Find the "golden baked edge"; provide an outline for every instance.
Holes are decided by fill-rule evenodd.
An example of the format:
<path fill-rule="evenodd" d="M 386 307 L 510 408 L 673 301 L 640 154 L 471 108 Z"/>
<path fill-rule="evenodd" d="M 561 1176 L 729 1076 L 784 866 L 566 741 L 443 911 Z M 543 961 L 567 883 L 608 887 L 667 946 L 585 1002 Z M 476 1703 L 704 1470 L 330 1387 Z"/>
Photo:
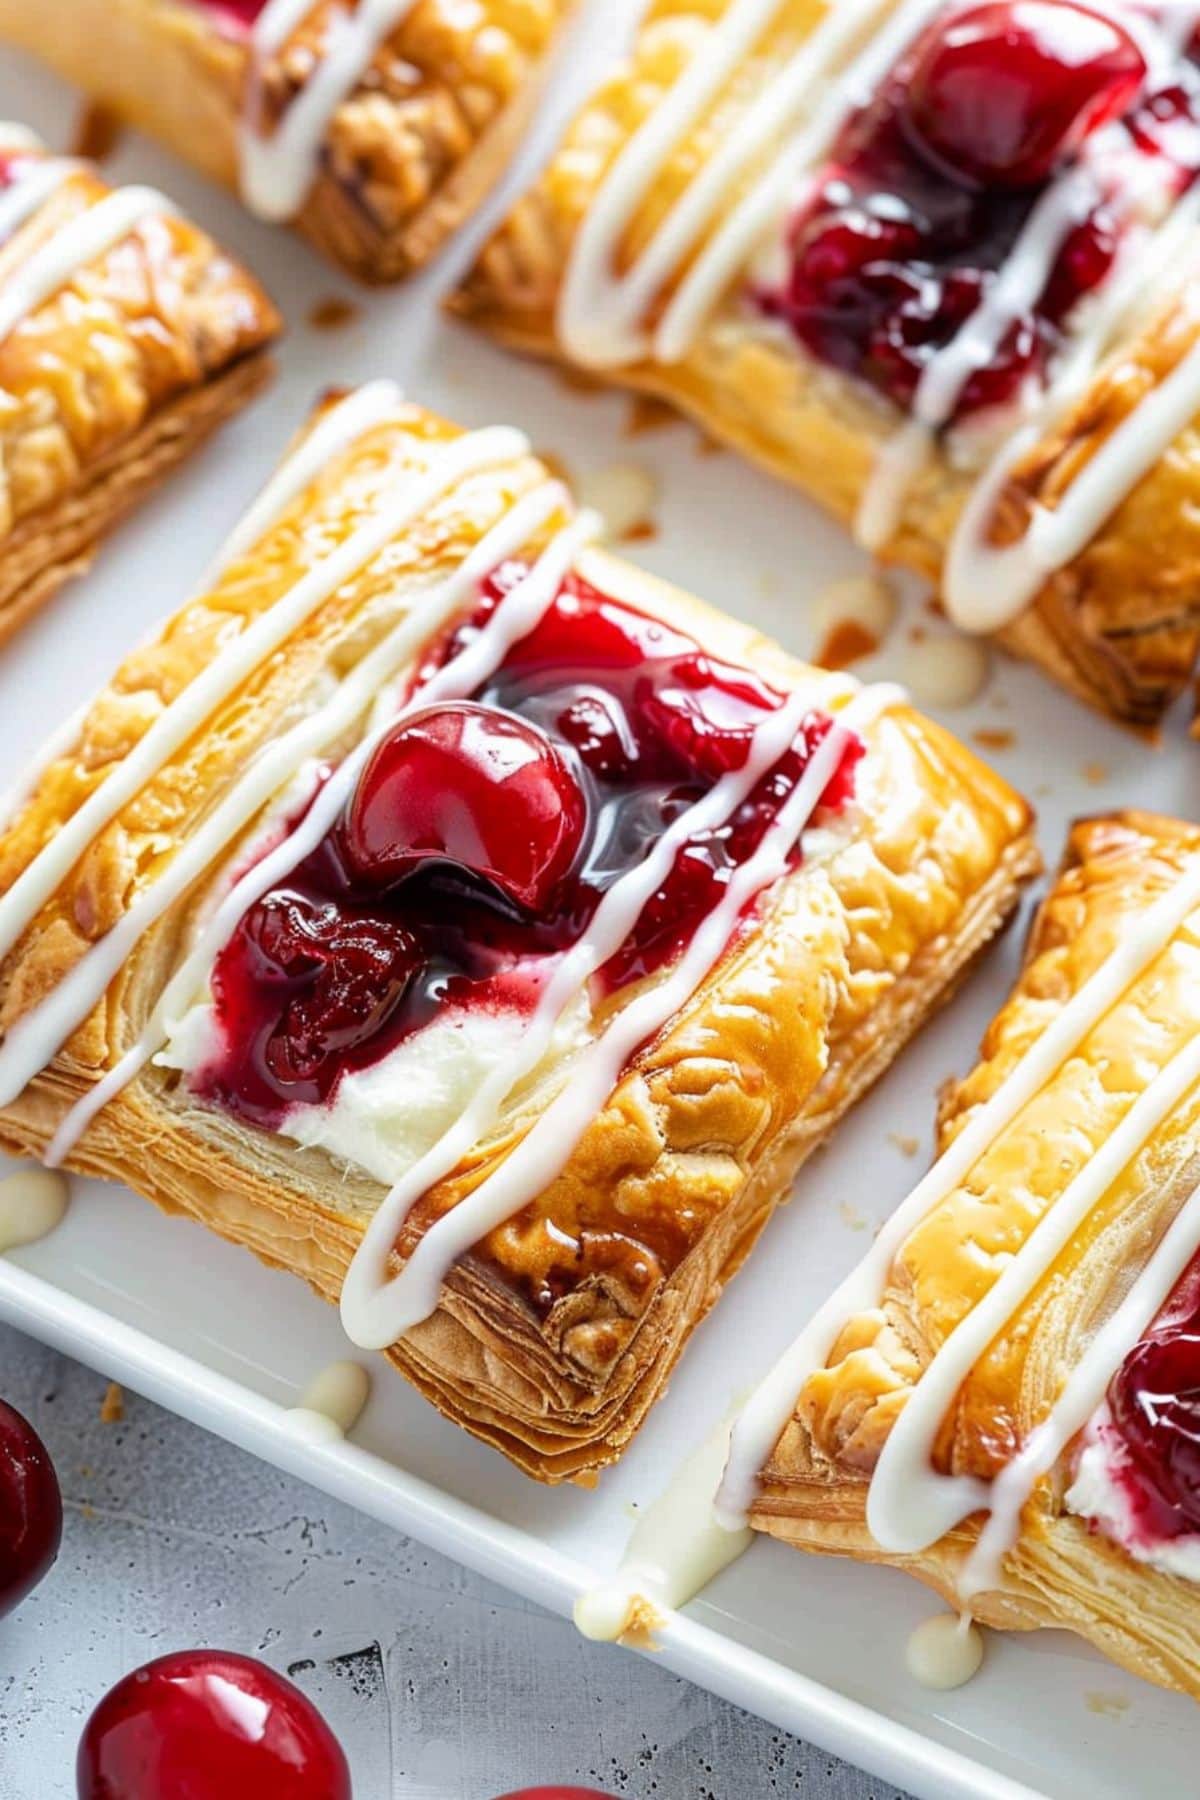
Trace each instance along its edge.
<path fill-rule="evenodd" d="M 0 645 L 73 578 L 86 572 L 104 539 L 187 457 L 256 396 L 272 377 L 272 362 L 267 352 L 255 352 L 208 382 L 156 411 L 131 438 L 82 471 L 76 487 L 52 505 L 25 518 L 0 546 Z"/>
<path fill-rule="evenodd" d="M 1165 711 L 1187 685 L 1200 653 L 1200 596 L 1193 575 L 1200 555 L 1200 426 L 1192 424 L 1080 553 L 999 638 L 1092 707 L 1140 731 L 1155 733 Z M 881 399 L 771 331 L 755 329 L 734 295 L 726 299 L 684 360 L 667 366 L 646 361 L 603 373 L 602 379 L 664 399 L 698 422 L 708 434 L 804 492 L 845 523 L 853 520 L 880 448 L 897 424 L 896 414 Z M 572 243 L 621 145 L 702 45 L 715 19 L 678 0 L 658 0 L 629 56 L 579 115 L 541 179 L 515 206 L 448 304 L 451 310 L 515 349 L 561 362 L 569 361 L 556 336 L 555 313 Z M 1191 283 L 1128 330 L 1090 386 L 1055 429 L 1015 467 L 997 511 L 993 539 L 1007 543 L 1022 532 L 1034 506 L 1054 511 L 1065 490 L 1149 389 L 1159 386 L 1200 339 L 1200 284 Z M 913 485 L 902 526 L 883 556 L 938 582 L 947 545 L 970 488 L 968 480 L 940 455 Z M 655 183 L 638 222 L 639 246 L 683 179 L 675 166 L 670 185 Z M 822 8 L 787 8 L 778 35 L 791 44 L 802 10 L 810 30 Z M 778 44 L 766 54 L 768 73 L 783 54 Z M 710 156 L 715 145 L 701 141 L 696 153 Z M 752 106 L 752 92 L 734 105 Z"/>
<path fill-rule="evenodd" d="M 947 733 L 903 708 L 887 714 L 870 733 L 887 803 L 852 836 L 862 853 L 810 879 L 804 868 L 782 884 L 690 1005 L 635 1059 L 557 1181 L 527 1212 L 579 1228 L 636 1230 L 659 1209 L 694 1219 L 689 1251 L 672 1271 L 641 1287 L 595 1274 L 543 1321 L 520 1295 L 531 1229 L 504 1228 L 455 1268 L 436 1314 L 391 1351 L 392 1360 L 444 1411 L 541 1480 L 586 1479 L 618 1456 L 663 1385 L 688 1335 L 742 1259 L 803 1158 L 886 1065 L 1008 915 L 1037 864 L 1027 807 Z M 70 1166 L 128 1183 L 169 1210 L 187 1212 L 276 1265 L 294 1270 L 331 1301 L 381 1188 L 324 1156 L 200 1106 L 168 1072 L 151 1067 L 97 1118 Z M 139 889 L 144 862 L 178 847 L 213 796 L 353 639 L 362 654 L 365 599 L 379 600 L 379 580 L 335 595 L 324 615 L 139 798 L 80 864 L 0 973 L 0 1015 L 6 1028 L 125 910 Z M 293 512 L 212 598 L 196 602 L 101 695 L 78 749 L 53 768 L 0 844 L 0 881 L 6 886 L 95 783 L 106 759 L 137 740 L 157 704 L 202 666 L 231 603 L 247 617 L 276 594 L 289 564 L 303 568 L 306 508 L 328 529 L 351 485 L 360 509 L 398 451 L 394 435 L 378 431 Z M 37 1155 L 68 1107 L 132 1042 L 208 888 L 207 882 L 149 932 L 96 1012 L 18 1100 L 0 1114 L 0 1145 Z M 585 571 L 607 591 L 698 633 L 712 650 L 784 682 L 832 679 L 806 670 L 745 627 L 608 557 L 592 556 Z M 533 459 L 475 480 L 469 497 L 422 522 L 388 581 L 398 593 L 479 537 L 508 497 L 541 476 Z M 528 1110 L 516 1114 L 419 1208 L 421 1229 L 509 1153 L 532 1120 Z M 432 437 L 452 429 L 411 408 L 411 428 Z"/>
<path fill-rule="evenodd" d="M 1002 1630 L 1069 1629 L 1089 1641 L 1111 1659 L 1147 1681 L 1200 1698 L 1200 1662 L 1195 1633 L 1195 1583 L 1141 1563 L 1064 1506 L 1069 1454 L 1037 1486 L 1022 1513 L 1019 1536 L 1003 1564 L 1003 1588 L 972 1594 L 970 1613 L 983 1623 Z M 903 1555 L 881 1552 L 865 1523 L 869 1475 L 896 1408 L 930 1354 L 920 1312 L 911 1296 L 884 1328 L 897 1354 L 861 1363 L 863 1386 L 855 1399 L 851 1318 L 829 1366 L 842 1419 L 857 1422 L 843 1455 L 831 1454 L 817 1433 L 829 1421 L 824 1388 L 811 1413 L 799 1402 L 764 1469 L 751 1523 L 794 1548 L 898 1568 L 920 1579 L 957 1609 L 957 1580 L 979 1536 L 979 1523 L 970 1518 L 921 1554 Z M 1057 952 L 1067 957 L 1098 930 L 1119 937 L 1122 918 L 1159 894 L 1173 873 L 1200 853 L 1200 828 L 1133 808 L 1077 823 L 1072 832 L 1058 881 L 1033 924 L 1022 977 L 985 1036 L 980 1064 L 967 1080 L 947 1087 L 940 1114 L 941 1148 L 972 1107 L 986 1098 L 1036 1026 L 1045 1004 L 1069 997 L 1054 969 Z M 1040 1414 L 1029 1411 L 1028 1376 L 1017 1369 L 1001 1392 L 973 1372 L 939 1440 L 939 1463 L 983 1474 L 979 1445 L 1020 1442 Z M 1159 1155 L 1160 1212 L 1169 1213 L 1195 1183 L 1194 1155 L 1177 1129 L 1173 1150 Z M 1079 1287 L 1077 1270 L 1056 1302 L 1067 1321 L 1081 1321 L 1096 1296 Z M 1129 1228 L 1144 1252 L 1149 1235 L 1142 1210 Z M 1088 946 L 1079 972 L 1082 979 L 1097 965 L 1094 946 Z M 1025 1338 L 1019 1317 L 1003 1336 L 1013 1346 Z"/>
<path fill-rule="evenodd" d="M 296 223 L 322 253 L 366 283 L 393 282 L 423 265 L 486 197 L 505 170 L 537 96 L 546 58 L 575 0 L 425 0 L 383 46 L 367 80 L 334 115 L 313 189 Z M 0 0 L 0 36 L 37 56 L 129 124 L 144 130 L 226 187 L 238 186 L 237 131 L 246 60 L 242 43 L 220 31 L 205 6 L 173 0 Z M 270 112 L 280 113 L 325 42 L 333 7 L 317 5 L 267 78 L 263 97 Z"/>
<path fill-rule="evenodd" d="M 158 480 L 258 391 L 271 373 L 269 351 L 282 326 L 278 314 L 255 278 L 164 199 L 99 254 L 79 263 L 13 323 L 0 342 L 0 638 L 7 635 L 89 560 L 99 542 Z M 60 180 L 0 247 L 0 281 L 20 279 L 28 264 L 87 220 L 91 211 L 116 195 L 89 163 L 62 167 Z"/>

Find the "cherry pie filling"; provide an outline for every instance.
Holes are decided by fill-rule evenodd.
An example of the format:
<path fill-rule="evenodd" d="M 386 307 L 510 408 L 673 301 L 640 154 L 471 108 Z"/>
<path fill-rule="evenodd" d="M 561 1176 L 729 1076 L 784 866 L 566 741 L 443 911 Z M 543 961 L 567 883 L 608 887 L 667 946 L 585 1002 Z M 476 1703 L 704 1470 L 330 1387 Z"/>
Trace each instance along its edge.
<path fill-rule="evenodd" d="M 1200 1256 L 1185 1273 L 1154 1324 L 1126 1358 L 1110 1384 L 1107 1397 L 1113 1435 L 1122 1454 L 1114 1471 L 1138 1538 L 1148 1543 L 1172 1539 L 1200 1531 Z"/>
<path fill-rule="evenodd" d="M 211 983 L 218 1050 L 188 1079 L 199 1096 L 263 1127 L 279 1128 L 293 1106 L 329 1103 L 343 1075 L 373 1065 L 441 1013 L 531 1012 L 557 958 L 585 934 L 603 894 L 624 874 L 640 864 L 668 825 L 727 774 L 746 765 L 753 731 L 782 701 L 754 672 L 716 659 L 684 632 L 643 615 L 571 576 L 538 626 L 509 650 L 497 672 L 466 701 L 412 708 L 379 740 L 335 826 L 312 853 L 249 910 L 215 963 Z M 720 899 L 733 871 L 753 855 L 831 724 L 828 715 L 814 711 L 791 747 L 723 826 L 687 840 L 662 886 L 593 983 L 593 1003 L 671 963 Z M 489 579 L 475 612 L 432 649 L 414 682 L 415 689 L 475 637 L 525 569 L 513 562 Z M 862 745 L 853 739 L 822 798 L 825 818 L 851 802 Z"/>
<path fill-rule="evenodd" d="M 248 31 L 252 28 L 268 4 L 268 0 L 194 0 L 202 9 L 215 14 L 222 25 L 238 32 Z"/>
<path fill-rule="evenodd" d="M 1037 204 L 1064 170 L 1094 150 L 1104 127 L 1104 157 L 1095 163 L 1101 197 L 1065 238 L 1034 306 L 1011 326 L 990 363 L 971 374 L 958 397 L 953 423 L 989 408 L 1010 407 L 1044 387 L 1080 302 L 1098 289 L 1112 270 L 1129 224 L 1117 203 L 1132 183 L 1148 181 L 1164 211 L 1200 174 L 1200 45 L 1194 37 L 1167 77 L 1149 74 L 1139 43 L 1121 24 L 1071 0 L 995 0 L 989 4 L 946 7 L 909 49 L 871 100 L 849 118 L 787 227 L 785 277 L 755 290 L 751 298 L 766 316 L 784 322 L 806 350 L 824 364 L 864 381 L 899 408 L 909 410 L 929 361 L 952 341 L 990 292 Z M 1165 15 L 1163 4 L 1138 8 L 1150 25 Z"/>

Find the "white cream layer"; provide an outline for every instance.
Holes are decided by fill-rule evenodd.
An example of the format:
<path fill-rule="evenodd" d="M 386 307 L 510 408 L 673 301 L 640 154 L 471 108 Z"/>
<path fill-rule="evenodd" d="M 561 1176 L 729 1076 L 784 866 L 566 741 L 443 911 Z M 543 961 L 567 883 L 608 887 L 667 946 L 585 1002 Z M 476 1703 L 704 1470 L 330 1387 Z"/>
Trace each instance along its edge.
<path fill-rule="evenodd" d="M 315 1147 L 391 1187 L 456 1123 L 489 1073 L 513 1057 L 529 1024 L 518 1011 L 458 1011 L 438 1016 L 371 1066 L 343 1077 L 328 1103 L 293 1107 L 279 1128 L 279 1134 L 307 1147 Z M 201 1071 L 221 1045 L 212 1004 L 202 1002 L 173 1024 L 166 1047 L 154 1060 L 159 1065 L 194 1074 Z M 560 1021 L 546 1058 L 530 1079 L 535 1084 L 549 1066 L 557 1066 L 586 1040 L 589 1010 L 584 997 Z"/>
<path fill-rule="evenodd" d="M 1097 1526 L 1132 1558 L 1155 1569 L 1193 1581 L 1200 1581 L 1200 1534 L 1189 1534 L 1174 1538 L 1149 1538 L 1142 1522 L 1136 1519 L 1121 1471 L 1124 1458 L 1120 1441 L 1113 1429 L 1107 1407 L 1103 1408 L 1089 1424 L 1072 1484 L 1064 1499 L 1069 1512 Z"/>

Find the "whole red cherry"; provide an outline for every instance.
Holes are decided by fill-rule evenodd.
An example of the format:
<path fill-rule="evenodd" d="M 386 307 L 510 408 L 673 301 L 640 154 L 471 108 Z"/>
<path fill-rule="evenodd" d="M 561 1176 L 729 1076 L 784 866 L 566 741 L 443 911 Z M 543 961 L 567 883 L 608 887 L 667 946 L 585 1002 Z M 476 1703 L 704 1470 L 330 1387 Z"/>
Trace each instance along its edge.
<path fill-rule="evenodd" d="M 613 1796 L 594 1789 L 574 1786 L 540 1786 L 516 1791 L 497 1797 L 497 1800 L 614 1800 Z"/>
<path fill-rule="evenodd" d="M 21 1414 L 0 1400 L 0 1617 L 16 1607 L 45 1575 L 57 1556 L 62 1533 L 62 1503 L 58 1482 L 50 1456 L 38 1434 Z"/>
<path fill-rule="evenodd" d="M 979 183 L 1021 187 L 1039 184 L 1096 129 L 1129 111 L 1145 78 L 1146 64 L 1134 40 L 1116 21 L 1067 0 L 996 0 L 953 14 L 927 36 L 909 81 L 907 117 L 918 139 L 950 173 Z"/>
<path fill-rule="evenodd" d="M 76 1775 L 78 1800 L 352 1800 L 349 1769 L 340 1745 L 311 1702 L 291 1683 L 255 1659 L 231 1653 L 200 1650 L 167 1655 L 138 1668 L 119 1681 L 99 1703 L 83 1731 L 77 1756 Z"/>
<path fill-rule="evenodd" d="M 532 913 L 542 912 L 577 854 L 586 828 L 586 803 L 578 783 L 548 736 L 525 721 L 492 707 L 465 703 L 427 708 L 401 721 L 381 740 L 362 773 L 343 819 L 342 842 L 351 873 L 371 885 L 389 886 L 430 860 L 452 864 L 493 886 L 517 906 Z"/>

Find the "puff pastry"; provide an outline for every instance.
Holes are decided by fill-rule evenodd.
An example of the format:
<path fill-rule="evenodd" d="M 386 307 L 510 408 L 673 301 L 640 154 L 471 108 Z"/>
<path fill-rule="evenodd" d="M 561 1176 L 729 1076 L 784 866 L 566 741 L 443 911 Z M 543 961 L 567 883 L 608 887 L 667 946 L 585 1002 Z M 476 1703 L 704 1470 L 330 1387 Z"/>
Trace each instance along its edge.
<path fill-rule="evenodd" d="M 1200 410 L 1199 296 L 1190 272 L 1199 199 L 1192 143 L 1169 136 L 1200 108 L 1191 21 L 1165 4 L 1136 9 L 1048 0 L 1020 8 L 926 0 L 653 0 L 627 60 L 598 87 L 540 181 L 490 243 L 452 305 L 512 346 L 570 361 L 666 399 L 846 520 L 869 549 L 937 581 L 948 613 L 967 629 L 992 632 L 1092 705 L 1148 729 L 1187 684 L 1199 648 L 1195 416 Z"/>
<path fill-rule="evenodd" d="M 168 1210 L 189 1214 L 337 1300 L 355 1341 L 381 1349 L 444 1412 L 543 1481 L 587 1477 L 620 1454 L 804 1158 L 883 1069 L 1007 916 L 1036 861 L 1026 805 L 958 743 L 896 696 L 800 664 L 735 622 L 586 545 L 590 524 L 512 431 L 459 432 L 375 383 L 324 409 L 230 548 L 222 579 L 123 666 L 0 840 L 0 1145 L 126 1182 Z"/>
<path fill-rule="evenodd" d="M 0 639 L 88 564 L 99 542 L 158 480 L 258 391 L 269 374 L 269 348 L 280 327 L 274 308 L 252 277 L 149 188 L 110 189 L 88 164 L 47 156 L 35 139 L 17 126 L 0 124 Z"/>
<path fill-rule="evenodd" d="M 796 1547 L 898 1565 L 999 1629 L 1066 1626 L 1148 1679 L 1198 1695 L 1195 1485 L 1187 1486 L 1197 1435 L 1188 1422 L 1197 1387 L 1196 1309 L 1200 1215 L 1196 1146 L 1200 1104 L 1200 1024 L 1195 973 L 1200 917 L 1200 829 L 1137 811 L 1077 824 L 1060 877 L 1037 919 L 1020 981 L 985 1036 L 979 1066 L 942 1096 L 939 1163 L 882 1233 L 879 1246 L 814 1320 L 752 1401 L 737 1430 L 724 1492 L 731 1507 L 752 1500 L 752 1523 Z M 745 1482 L 761 1457 L 761 1483 Z"/>
<path fill-rule="evenodd" d="M 324 253 L 367 282 L 393 281 L 426 261 L 502 175 L 536 94 L 538 73 L 570 0 L 280 0 L 0 0 L 0 36 L 38 56 L 127 121 L 151 133 L 205 173 L 237 191 L 259 216 L 292 221 Z"/>

